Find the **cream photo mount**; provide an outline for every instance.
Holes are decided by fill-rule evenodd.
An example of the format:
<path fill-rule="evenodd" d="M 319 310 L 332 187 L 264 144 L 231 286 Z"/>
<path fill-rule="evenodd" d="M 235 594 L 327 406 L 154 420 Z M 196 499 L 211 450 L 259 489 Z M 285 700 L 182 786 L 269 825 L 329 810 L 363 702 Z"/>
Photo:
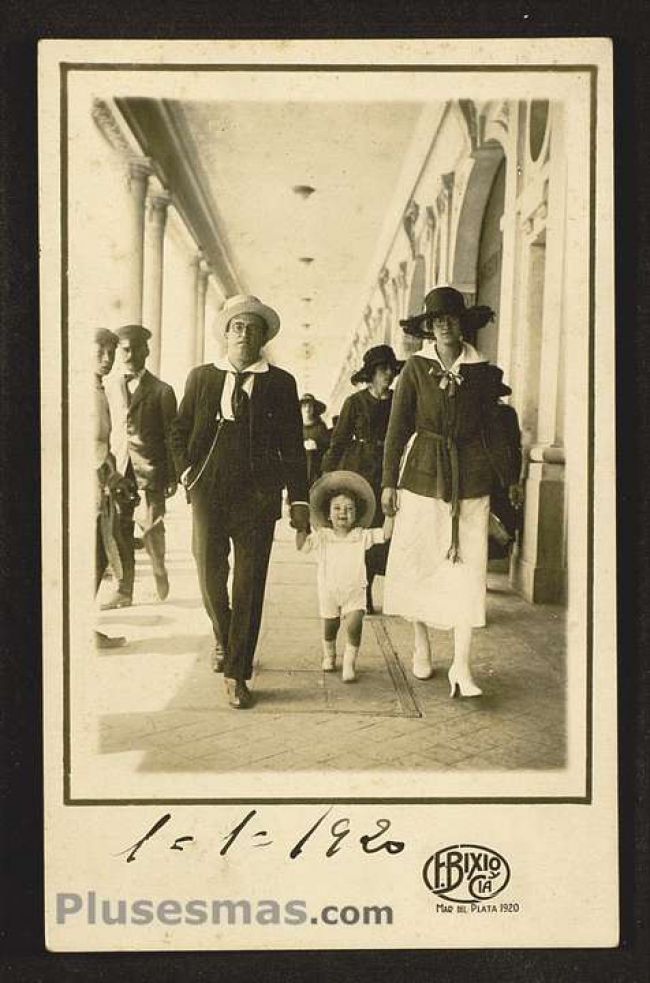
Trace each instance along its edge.
<path fill-rule="evenodd" d="M 61 481 L 60 513 L 44 512 L 44 559 L 45 724 L 48 800 L 53 811 L 122 814 L 122 806 L 142 809 L 153 818 L 171 807 L 210 807 L 236 814 L 238 807 L 351 806 L 355 814 L 371 815 L 375 806 L 419 810 L 433 807 L 436 817 L 459 807 L 478 817 L 486 810 L 543 810 L 605 809 L 615 847 L 616 758 L 615 533 L 610 520 L 615 505 L 613 412 L 614 382 L 606 368 L 613 350 L 613 267 L 611 59 L 607 41 L 558 40 L 554 42 L 473 42 L 390 42 L 211 44 L 182 45 L 129 42 L 123 52 L 115 42 L 50 42 L 41 49 L 41 180 L 43 411 L 44 469 Z M 541 340 L 537 353 L 515 345 L 510 352 L 510 370 L 521 372 L 518 360 L 547 359 L 541 378 L 548 381 L 550 363 L 561 364 L 562 382 L 554 380 L 556 400 L 567 420 L 566 459 L 553 434 L 529 448 L 538 471 L 565 464 L 570 488 L 563 547 L 569 555 L 565 693 L 565 768 L 462 770 L 354 770 L 350 765 L 327 775 L 311 769 L 257 772 L 252 766 L 225 782 L 182 768 L 143 775 L 133 754 L 124 771 L 107 767 L 107 754 L 98 753 L 98 720 L 91 705 L 95 655 L 87 641 L 94 625 L 85 585 L 93 581 L 87 541 L 91 509 L 80 503 L 82 488 L 92 504 L 91 476 L 85 476 L 92 431 L 83 407 L 92 396 L 86 376 L 88 303 L 74 265 L 88 243 L 79 232 L 94 164 L 80 116 L 87 109 L 101 117 L 102 140 L 128 141 L 121 149 L 132 158 L 134 188 L 143 175 L 135 159 L 145 157 L 136 114 L 128 115 L 129 100 L 156 100 L 168 112 L 175 102 L 281 102 L 291 99 L 329 103 L 339 94 L 341 101 L 428 101 L 442 104 L 453 95 L 467 102 L 545 102 L 564 116 L 566 141 L 563 214 L 566 253 L 554 264 L 565 292 L 558 301 L 546 284 L 539 302 L 571 305 L 573 331 Z M 522 235 L 545 242 L 547 215 L 538 208 L 516 216 Z M 180 252 L 188 227 L 180 192 L 167 215 L 169 235 L 177 237 Z M 466 121 L 476 160 L 485 120 L 471 112 Z M 523 149 L 532 163 L 547 150 L 548 126 L 539 145 Z M 200 164 L 191 161 L 186 176 L 205 190 Z M 129 677 L 117 672 L 113 682 L 116 707 Z M 215 267 L 219 241 L 199 261 Z M 228 250 L 221 257 L 221 283 L 228 285 Z M 416 187 L 420 173 L 400 175 L 405 187 Z M 506 332 L 523 308 L 519 305 L 505 320 Z M 459 218 L 448 208 L 449 230 Z M 45 80 L 59 91 L 45 93 Z M 117 125 L 111 107 L 123 115 Z"/>

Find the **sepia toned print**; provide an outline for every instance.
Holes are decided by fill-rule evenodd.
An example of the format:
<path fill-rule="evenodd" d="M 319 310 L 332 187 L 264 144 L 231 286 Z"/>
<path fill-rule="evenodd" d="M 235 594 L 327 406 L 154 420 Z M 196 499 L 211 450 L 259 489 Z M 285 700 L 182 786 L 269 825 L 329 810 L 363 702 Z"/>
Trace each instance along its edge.
<path fill-rule="evenodd" d="M 614 663 L 594 664 L 594 559 L 598 529 L 597 337 L 601 299 L 597 277 L 597 63 L 538 61 L 525 65 L 408 59 L 406 64 L 307 57 L 303 65 L 271 59 L 218 62 L 199 45 L 196 61 L 65 60 L 59 63 L 61 126 L 48 140 L 60 166 L 60 333 L 45 342 L 61 361 L 62 651 L 50 672 L 60 699 L 48 711 L 62 752 L 56 784 L 67 809 L 148 809 L 115 846 L 133 864 L 168 840 L 199 840 L 191 813 L 180 825 L 168 804 L 231 810 L 220 826 L 230 858 L 251 835 L 277 842 L 257 812 L 263 805 L 358 809 L 370 828 L 380 820 L 371 803 L 417 808 L 591 807 L 601 702 L 593 677 Z M 523 882 L 506 843 L 494 838 L 493 812 L 484 834 L 447 830 L 422 857 L 420 884 L 440 904 L 479 905 Z M 86 909 L 72 885 L 58 904 L 64 928 Z M 381 855 L 407 854 L 409 837 L 396 837 Z"/>

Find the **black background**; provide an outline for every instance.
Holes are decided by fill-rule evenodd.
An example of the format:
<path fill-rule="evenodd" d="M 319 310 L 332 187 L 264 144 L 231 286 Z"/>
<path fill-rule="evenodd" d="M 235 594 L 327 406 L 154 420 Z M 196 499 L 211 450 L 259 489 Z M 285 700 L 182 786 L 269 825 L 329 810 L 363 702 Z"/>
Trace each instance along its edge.
<path fill-rule="evenodd" d="M 650 168 L 650 3 L 613 0 L 590 2 L 426 2 L 377 0 L 373 3 L 232 0 L 228 3 L 182 0 L 97 3 L 4 0 L 0 14 L 0 179 L 0 297 L 0 664 L 3 749 L 0 794 L 2 926 L 1 979 L 32 981 L 92 979 L 112 980 L 117 973 L 140 980 L 313 980 L 436 981 L 460 980 L 591 981 L 645 981 L 648 977 L 648 650 L 650 586 L 647 563 L 650 534 L 646 448 L 650 447 L 648 372 L 650 368 L 649 312 L 648 172 Z M 622 885 L 621 944 L 616 950 L 527 950 L 65 955 L 47 954 L 43 944 L 42 768 L 40 596 L 40 490 L 36 48 L 39 38 L 410 38 L 612 36 L 615 56 L 617 327 L 618 450 L 621 874 Z M 45 507 L 57 508 L 58 488 L 48 495 L 48 475 L 42 475 Z"/>

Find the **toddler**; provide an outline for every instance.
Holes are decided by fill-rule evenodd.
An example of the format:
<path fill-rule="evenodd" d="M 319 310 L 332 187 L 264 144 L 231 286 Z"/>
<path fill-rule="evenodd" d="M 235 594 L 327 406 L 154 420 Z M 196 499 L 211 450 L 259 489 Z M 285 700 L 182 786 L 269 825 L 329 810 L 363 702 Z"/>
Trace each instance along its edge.
<path fill-rule="evenodd" d="M 346 641 L 343 658 L 342 679 L 345 683 L 356 680 L 356 661 L 361 640 L 362 626 L 366 605 L 366 576 L 365 553 L 373 545 L 384 542 L 388 536 L 382 528 L 367 528 L 375 513 L 375 499 L 371 486 L 363 477 L 353 472 L 335 471 L 323 475 L 311 489 L 310 500 L 314 530 L 311 534 L 297 533 L 296 540 L 297 548 L 304 552 L 316 551 L 318 562 L 317 578 L 320 616 L 323 620 L 323 651 L 322 670 L 330 672 L 336 669 L 336 640 L 342 617 L 345 623 Z"/>

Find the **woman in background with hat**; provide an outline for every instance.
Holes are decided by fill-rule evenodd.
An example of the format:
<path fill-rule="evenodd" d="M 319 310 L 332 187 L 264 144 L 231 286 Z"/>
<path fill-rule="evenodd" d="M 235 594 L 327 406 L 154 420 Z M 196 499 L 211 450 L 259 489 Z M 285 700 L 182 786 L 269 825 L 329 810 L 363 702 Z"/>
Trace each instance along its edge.
<path fill-rule="evenodd" d="M 383 452 L 393 396 L 391 384 L 405 363 L 397 359 L 392 348 L 387 345 L 378 345 L 364 352 L 362 367 L 350 377 L 353 384 L 368 383 L 365 388 L 354 393 L 345 400 L 331 439 L 330 447 L 323 460 L 323 472 L 341 469 L 353 471 L 363 476 L 371 484 L 377 504 L 372 527 L 383 526 L 384 518 L 380 504 Z M 372 598 L 372 584 L 375 576 L 385 574 L 388 543 L 374 546 L 366 555 L 367 584 L 366 609 L 369 614 L 374 613 Z"/>
<path fill-rule="evenodd" d="M 322 458 L 329 445 L 330 437 L 330 432 L 322 418 L 326 408 L 325 404 L 318 400 L 310 393 L 306 393 L 301 397 L 300 402 L 303 424 L 303 439 L 307 460 L 308 483 L 310 487 L 317 480 L 321 473 Z"/>
<path fill-rule="evenodd" d="M 448 674 L 451 695 L 480 696 L 482 691 L 473 681 L 470 669 L 471 629 L 485 625 L 485 608 L 489 499 L 497 466 L 502 485 L 513 486 L 519 477 L 507 456 L 507 447 L 498 434 L 498 399 L 511 391 L 502 382 L 502 371 L 489 363 L 463 337 L 463 331 L 480 327 L 494 316 L 488 307 L 466 308 L 462 294 L 450 287 L 438 287 L 426 295 L 424 313 L 401 322 L 406 332 L 423 339 L 423 347 L 408 360 L 397 385 L 384 453 L 382 505 L 385 514 L 396 518 L 386 577 L 383 610 L 414 622 L 413 674 L 423 680 L 433 675 L 427 626 L 454 630 L 454 660 Z"/>

